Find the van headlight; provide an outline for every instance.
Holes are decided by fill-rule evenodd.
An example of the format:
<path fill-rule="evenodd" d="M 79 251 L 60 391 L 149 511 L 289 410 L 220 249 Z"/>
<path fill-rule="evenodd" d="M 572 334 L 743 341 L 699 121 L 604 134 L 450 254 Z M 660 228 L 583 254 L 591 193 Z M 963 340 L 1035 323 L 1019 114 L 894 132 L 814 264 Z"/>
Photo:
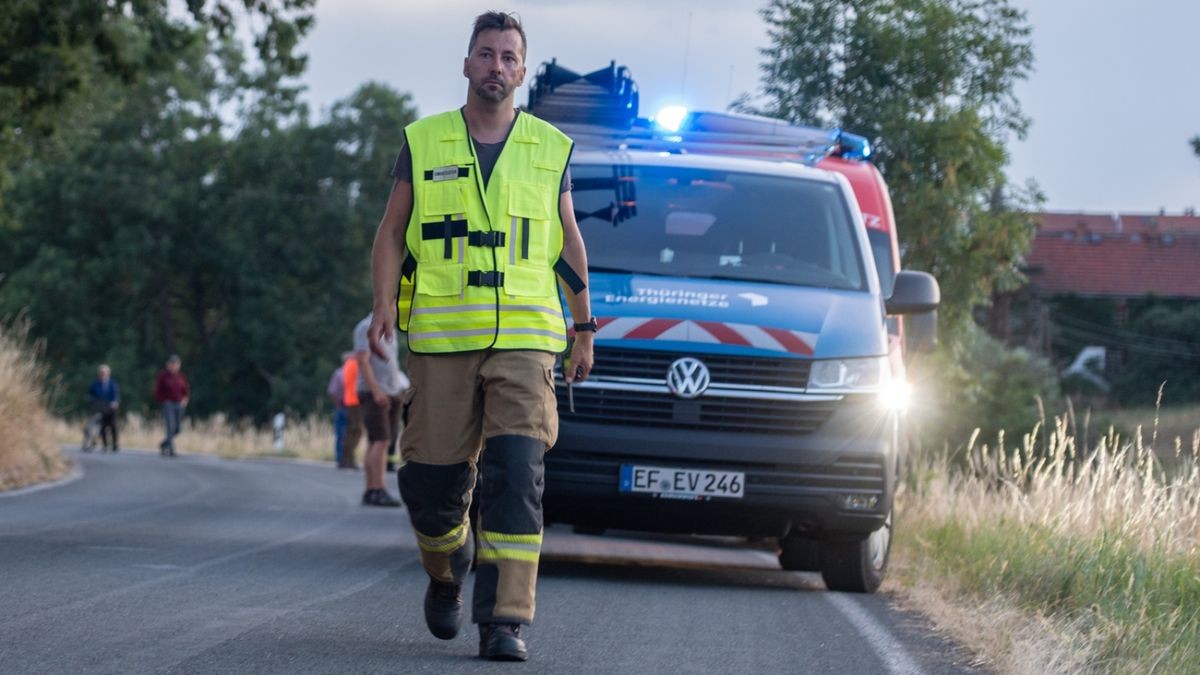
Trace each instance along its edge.
<path fill-rule="evenodd" d="M 857 394 L 876 395 L 881 407 L 888 410 L 903 411 L 908 407 L 911 394 L 908 383 L 902 378 L 894 377 L 887 357 L 860 358 L 824 360 L 814 361 L 809 376 L 808 393 L 818 393 L 852 395 Z"/>
<path fill-rule="evenodd" d="M 826 390 L 837 390 L 841 393 L 856 393 L 852 390 L 868 392 L 877 390 L 890 379 L 890 368 L 886 356 L 866 358 L 823 360 L 814 361 L 810 371 L 808 388 L 810 392 Z"/>

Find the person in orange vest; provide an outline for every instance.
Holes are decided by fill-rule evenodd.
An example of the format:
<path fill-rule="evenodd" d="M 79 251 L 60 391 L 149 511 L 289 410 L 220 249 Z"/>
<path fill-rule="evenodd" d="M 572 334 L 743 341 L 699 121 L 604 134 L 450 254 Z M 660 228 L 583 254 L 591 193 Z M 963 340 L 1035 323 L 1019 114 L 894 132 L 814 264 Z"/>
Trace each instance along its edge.
<path fill-rule="evenodd" d="M 340 468 L 345 465 L 344 450 L 347 427 L 347 410 L 345 388 L 344 365 L 340 365 L 332 374 L 327 387 L 327 391 L 334 413 L 333 421 L 334 429 L 334 451 L 336 464 Z M 343 364 L 352 353 L 347 352 L 342 354 Z"/>
<path fill-rule="evenodd" d="M 353 351 L 343 353 L 343 364 L 340 370 L 342 374 L 342 404 L 345 411 L 345 432 L 341 446 L 342 450 L 338 460 L 338 468 L 357 469 L 356 451 L 363 434 L 363 427 L 362 416 L 358 391 L 358 362 Z"/>

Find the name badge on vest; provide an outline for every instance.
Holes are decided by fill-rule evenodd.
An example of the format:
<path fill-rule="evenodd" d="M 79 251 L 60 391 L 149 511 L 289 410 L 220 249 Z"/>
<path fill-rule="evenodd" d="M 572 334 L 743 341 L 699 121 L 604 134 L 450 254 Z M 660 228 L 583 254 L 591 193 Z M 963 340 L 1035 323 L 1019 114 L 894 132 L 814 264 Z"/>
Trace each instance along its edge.
<path fill-rule="evenodd" d="M 440 167 L 432 170 L 432 181 L 437 182 L 451 180 L 456 180 L 459 176 L 459 166 L 450 166 Z"/>

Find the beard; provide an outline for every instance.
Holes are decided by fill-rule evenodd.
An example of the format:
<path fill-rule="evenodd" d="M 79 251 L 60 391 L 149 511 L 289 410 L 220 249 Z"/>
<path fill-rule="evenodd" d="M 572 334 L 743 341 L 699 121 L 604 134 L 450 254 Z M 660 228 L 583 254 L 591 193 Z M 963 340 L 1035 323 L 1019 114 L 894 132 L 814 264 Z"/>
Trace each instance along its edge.
<path fill-rule="evenodd" d="M 515 91 L 515 86 L 505 86 L 503 82 L 496 80 L 488 79 L 478 84 L 474 89 L 476 95 L 482 99 L 498 103 L 508 98 Z M 488 83 L 498 85 L 495 87 L 487 87 Z"/>

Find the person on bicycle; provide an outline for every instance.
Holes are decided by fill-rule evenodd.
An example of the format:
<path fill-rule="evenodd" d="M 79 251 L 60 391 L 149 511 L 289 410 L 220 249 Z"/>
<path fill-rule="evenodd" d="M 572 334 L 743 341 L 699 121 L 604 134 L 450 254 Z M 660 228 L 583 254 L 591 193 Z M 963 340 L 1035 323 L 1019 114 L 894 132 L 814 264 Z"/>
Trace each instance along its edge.
<path fill-rule="evenodd" d="M 94 414 L 100 416 L 100 428 L 99 433 L 104 450 L 119 451 L 118 434 L 116 415 L 120 402 L 120 395 L 118 383 L 111 377 L 111 369 L 107 364 L 101 364 L 98 369 L 96 379 L 91 383 L 88 392 Z"/>

